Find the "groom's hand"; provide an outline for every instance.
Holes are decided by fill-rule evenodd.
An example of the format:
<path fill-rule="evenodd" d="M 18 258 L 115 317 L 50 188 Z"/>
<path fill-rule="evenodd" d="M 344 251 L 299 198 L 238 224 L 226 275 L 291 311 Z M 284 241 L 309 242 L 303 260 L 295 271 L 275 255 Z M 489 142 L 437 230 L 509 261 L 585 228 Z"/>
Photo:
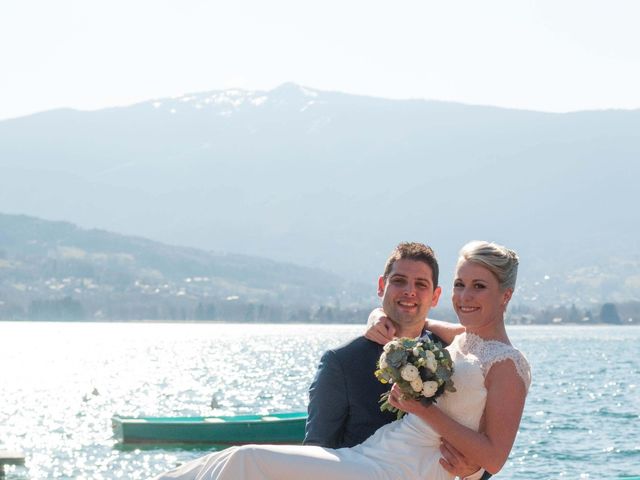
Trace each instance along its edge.
<path fill-rule="evenodd" d="M 470 477 L 474 478 L 476 477 L 472 475 L 478 472 L 478 474 L 481 467 L 470 463 L 463 454 L 453 447 L 450 443 L 443 439 L 441 440 L 440 451 L 443 457 L 439 460 L 441 465 L 444 469 L 460 478 Z"/>
<path fill-rule="evenodd" d="M 385 316 L 384 311 L 380 308 L 378 308 L 373 310 L 369 316 L 367 323 L 367 329 L 364 335 L 366 338 L 379 344 L 384 345 L 395 338 L 396 329 L 391 320 Z"/>

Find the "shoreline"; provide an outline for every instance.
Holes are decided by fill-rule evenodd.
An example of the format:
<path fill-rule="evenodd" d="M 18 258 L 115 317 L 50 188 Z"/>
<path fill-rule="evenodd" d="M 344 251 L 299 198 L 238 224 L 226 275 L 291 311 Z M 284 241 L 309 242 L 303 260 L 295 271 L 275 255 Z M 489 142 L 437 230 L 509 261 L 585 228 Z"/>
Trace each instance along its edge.
<path fill-rule="evenodd" d="M 177 320 L 155 319 L 107 320 L 103 319 L 97 320 L 44 320 L 40 319 L 36 320 L 26 320 L 4 319 L 0 318 L 0 323 L 37 323 L 52 324 L 56 323 L 67 324 L 167 324 L 221 324 L 266 325 L 338 325 L 355 326 L 360 325 L 364 326 L 364 322 L 309 322 L 291 321 L 273 322 L 221 320 Z M 559 322 L 557 323 L 506 323 L 507 327 L 531 326 L 540 327 L 546 326 L 553 327 L 573 327 L 577 326 L 588 327 L 635 327 L 640 326 L 640 322 L 628 322 L 616 324 L 611 323 L 597 322 L 580 323 L 574 322 Z"/>

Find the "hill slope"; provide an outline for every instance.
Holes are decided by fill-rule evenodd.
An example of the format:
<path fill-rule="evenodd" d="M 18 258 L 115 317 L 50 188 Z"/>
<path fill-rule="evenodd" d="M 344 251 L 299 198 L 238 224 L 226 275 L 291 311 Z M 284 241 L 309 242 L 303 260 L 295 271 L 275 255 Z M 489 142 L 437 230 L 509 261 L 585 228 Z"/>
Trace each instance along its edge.
<path fill-rule="evenodd" d="M 174 247 L 136 237 L 129 237 L 98 230 L 85 230 L 65 222 L 52 222 L 30 217 L 0 214 L 0 317 L 32 318 L 64 316 L 88 318 L 130 319 L 141 318 L 234 319 L 239 315 L 258 315 L 257 309 L 262 307 L 262 320 L 285 320 L 275 317 L 295 308 L 309 309 L 320 306 L 365 303 L 375 292 L 367 287 L 347 282 L 335 275 L 318 270 L 249 256 L 211 253 L 191 248 Z"/>
<path fill-rule="evenodd" d="M 389 100 L 326 92 L 288 84 L 268 92 L 231 90 L 200 93 L 93 112 L 61 110 L 0 122 L 0 208 L 4 211 L 72 221 L 84 227 L 98 227 L 192 247 L 260 256 L 332 271 L 356 281 L 371 282 L 378 273 L 388 252 L 400 240 L 418 240 L 432 244 L 441 258 L 444 286 L 449 286 L 456 252 L 468 240 L 480 238 L 502 242 L 516 249 L 523 258 L 519 300 L 531 303 L 588 303 L 596 301 L 638 299 L 640 255 L 640 210 L 634 207 L 640 167 L 640 111 L 602 111 L 553 114 L 418 100 Z"/>

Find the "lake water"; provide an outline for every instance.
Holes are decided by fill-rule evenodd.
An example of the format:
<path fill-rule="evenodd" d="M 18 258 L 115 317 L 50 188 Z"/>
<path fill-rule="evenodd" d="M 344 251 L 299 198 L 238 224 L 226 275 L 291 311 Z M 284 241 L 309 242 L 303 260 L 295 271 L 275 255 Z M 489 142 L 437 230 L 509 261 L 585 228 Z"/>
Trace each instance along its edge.
<path fill-rule="evenodd" d="M 306 408 L 307 389 L 322 351 L 362 332 L 359 325 L 268 325 L 133 323 L 34 323 L 0 322 L 0 449 L 22 450 L 27 456 L 27 467 L 7 467 L 7 479 L 144 479 L 206 452 L 201 448 L 124 448 L 113 440 L 110 419 L 115 412 L 124 415 L 202 415 L 301 410 Z M 522 326 L 509 328 L 513 343 L 526 353 L 532 365 L 534 379 L 521 426 L 510 460 L 497 478 L 511 479 L 640 478 L 640 327 Z"/>

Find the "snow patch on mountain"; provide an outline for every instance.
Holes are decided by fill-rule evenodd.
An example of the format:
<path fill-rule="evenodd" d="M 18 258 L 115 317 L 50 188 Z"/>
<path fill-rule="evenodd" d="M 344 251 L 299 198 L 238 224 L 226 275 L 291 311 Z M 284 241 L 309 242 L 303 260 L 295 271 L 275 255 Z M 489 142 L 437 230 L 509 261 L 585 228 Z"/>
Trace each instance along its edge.
<path fill-rule="evenodd" d="M 227 116 L 243 108 L 252 108 L 265 107 L 269 105 L 283 107 L 290 107 L 302 112 L 319 103 L 327 103 L 319 101 L 320 92 L 291 83 L 286 83 L 270 91 L 259 91 L 235 89 L 186 94 L 164 99 L 155 99 L 149 102 L 154 109 L 174 114 L 182 111 L 186 108 L 200 110 L 207 108 L 216 110 L 217 115 Z"/>

